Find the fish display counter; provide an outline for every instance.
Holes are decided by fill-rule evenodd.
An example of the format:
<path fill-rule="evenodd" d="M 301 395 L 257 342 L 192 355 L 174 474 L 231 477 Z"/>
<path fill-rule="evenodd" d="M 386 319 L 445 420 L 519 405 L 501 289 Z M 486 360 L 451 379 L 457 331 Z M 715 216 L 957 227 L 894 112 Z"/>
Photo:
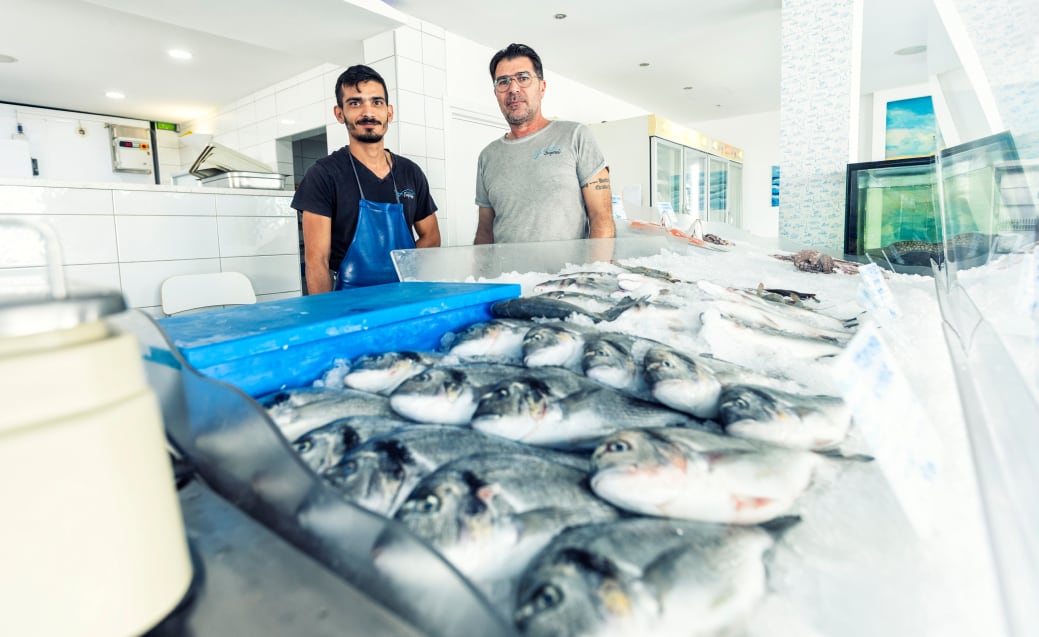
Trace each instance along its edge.
<path fill-rule="evenodd" d="M 644 227 L 626 228 L 617 239 L 395 252 L 399 284 L 154 321 L 139 314 L 121 327 L 138 334 L 149 379 L 161 399 L 170 441 L 207 487 L 421 633 L 440 635 L 987 635 L 1010 634 L 954 367 L 943 338 L 933 278 L 871 271 L 710 223 L 701 239 Z"/>

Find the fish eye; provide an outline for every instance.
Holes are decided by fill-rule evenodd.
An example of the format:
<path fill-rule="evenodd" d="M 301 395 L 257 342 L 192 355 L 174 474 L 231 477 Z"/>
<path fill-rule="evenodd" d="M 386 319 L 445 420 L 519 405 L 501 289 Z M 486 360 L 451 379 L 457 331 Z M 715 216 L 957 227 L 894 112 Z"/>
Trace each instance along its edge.
<path fill-rule="evenodd" d="M 631 445 L 625 441 L 621 440 L 616 440 L 605 443 L 603 448 L 605 453 L 622 453 L 631 450 Z"/>
<path fill-rule="evenodd" d="M 500 388 L 494 391 L 494 396 L 499 399 L 506 399 L 509 395 L 509 390 L 506 388 Z"/>
<path fill-rule="evenodd" d="M 538 589 L 534 595 L 533 603 L 537 610 L 546 610 L 559 605 L 563 600 L 564 596 L 561 590 L 551 584 L 547 584 Z"/>
<path fill-rule="evenodd" d="M 298 453 L 305 453 L 310 451 L 313 447 L 313 441 L 309 438 L 304 439 L 300 439 L 293 443 L 294 450 Z"/>
<path fill-rule="evenodd" d="M 430 493 L 421 498 L 409 501 L 405 506 L 408 510 L 425 514 L 438 512 L 440 508 L 440 500 L 435 494 Z"/>
<path fill-rule="evenodd" d="M 343 473 L 351 474 L 357 472 L 357 462 L 353 459 L 344 461 L 340 465 Z"/>

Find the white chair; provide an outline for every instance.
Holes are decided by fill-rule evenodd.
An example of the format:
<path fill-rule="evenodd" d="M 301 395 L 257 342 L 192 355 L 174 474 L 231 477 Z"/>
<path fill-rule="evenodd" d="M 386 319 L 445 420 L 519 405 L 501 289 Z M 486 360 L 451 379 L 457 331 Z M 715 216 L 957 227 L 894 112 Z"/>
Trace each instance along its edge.
<path fill-rule="evenodd" d="M 220 306 L 252 304 L 256 302 L 256 296 L 250 279 L 240 272 L 218 272 L 214 273 L 191 274 L 171 276 L 161 284 L 161 299 L 163 313 L 167 316 L 205 308 Z"/>

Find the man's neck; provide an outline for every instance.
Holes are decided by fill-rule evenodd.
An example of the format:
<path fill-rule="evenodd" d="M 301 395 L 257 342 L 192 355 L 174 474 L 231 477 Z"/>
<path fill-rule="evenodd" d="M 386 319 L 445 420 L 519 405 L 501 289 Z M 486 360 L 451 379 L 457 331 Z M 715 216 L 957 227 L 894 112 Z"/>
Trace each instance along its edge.
<path fill-rule="evenodd" d="M 518 139 L 532 134 L 546 127 L 551 122 L 539 114 L 538 117 L 531 121 L 516 125 L 510 124 L 510 131 L 506 136 L 507 139 Z"/>
<path fill-rule="evenodd" d="M 381 178 L 388 174 L 390 169 L 389 159 L 385 150 L 383 141 L 375 142 L 361 142 L 352 138 L 348 148 L 352 156 Z"/>

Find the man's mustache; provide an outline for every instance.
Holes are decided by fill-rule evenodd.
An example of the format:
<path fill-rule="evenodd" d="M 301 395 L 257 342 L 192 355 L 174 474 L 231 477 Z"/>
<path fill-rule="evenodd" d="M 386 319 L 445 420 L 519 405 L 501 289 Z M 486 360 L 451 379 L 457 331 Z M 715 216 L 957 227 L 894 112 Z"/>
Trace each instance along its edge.
<path fill-rule="evenodd" d="M 382 124 L 382 122 L 374 119 L 363 119 L 355 122 L 355 125 L 361 125 L 359 126 L 369 125 L 373 125 L 377 126 Z"/>

